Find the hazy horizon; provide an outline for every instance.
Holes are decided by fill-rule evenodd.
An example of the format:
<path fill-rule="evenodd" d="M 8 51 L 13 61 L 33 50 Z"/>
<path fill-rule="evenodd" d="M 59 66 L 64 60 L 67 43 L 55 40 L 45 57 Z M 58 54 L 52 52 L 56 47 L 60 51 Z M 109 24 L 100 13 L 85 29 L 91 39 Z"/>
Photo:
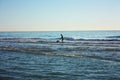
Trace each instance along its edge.
<path fill-rule="evenodd" d="M 0 31 L 75 31 L 94 30 L 120 30 L 120 4 L 119 6 L 120 0 L 0 0 Z"/>

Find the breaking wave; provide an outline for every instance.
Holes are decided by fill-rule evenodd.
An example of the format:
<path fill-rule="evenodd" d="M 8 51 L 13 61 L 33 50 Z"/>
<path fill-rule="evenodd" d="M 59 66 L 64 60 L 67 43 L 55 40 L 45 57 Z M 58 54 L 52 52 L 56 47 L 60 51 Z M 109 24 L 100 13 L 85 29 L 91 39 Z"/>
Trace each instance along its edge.
<path fill-rule="evenodd" d="M 69 42 L 70 41 L 66 41 L 63 43 L 56 43 L 56 40 L 49 40 L 38 38 L 1 38 L 0 41 L 0 50 L 5 51 L 7 51 L 22 52 L 36 54 L 40 54 L 50 56 L 56 56 L 73 57 L 83 57 L 99 59 L 115 61 L 119 61 L 120 63 L 120 53 L 119 55 L 120 49 L 120 41 L 115 39 L 116 40 L 106 39 L 79 39 L 77 42 L 75 39 L 69 38 L 64 38 L 67 40 L 73 40 Z"/>
<path fill-rule="evenodd" d="M 34 42 L 32 43 L 39 42 L 44 42 L 48 43 L 52 42 L 56 42 L 56 40 L 60 40 L 60 38 L 52 39 L 53 40 L 48 39 L 36 38 L 0 38 L 0 42 L 29 42 L 27 43 L 32 42 L 30 43 Z M 120 39 L 77 39 L 70 37 L 72 38 L 68 37 L 66 37 L 63 39 L 67 42 L 68 41 L 74 41 L 72 42 L 77 41 L 120 41 Z"/>
<path fill-rule="evenodd" d="M 32 54 L 36 54 L 48 56 L 60 56 L 65 57 L 80 58 L 91 58 L 95 59 L 108 60 L 113 61 L 120 62 L 120 56 L 119 51 L 120 53 L 120 49 L 119 47 L 111 48 L 107 47 L 109 48 L 102 48 L 96 47 L 98 48 L 88 47 L 83 46 L 85 47 L 77 47 L 69 48 L 71 47 L 66 47 L 62 48 L 64 47 L 52 48 L 57 46 L 50 47 L 42 46 L 26 46 L 28 47 L 24 46 L 16 46 L 18 47 L 14 46 L 16 47 L 12 46 L 1 46 L 0 49 L 1 51 L 5 51 L 20 52 Z"/>
<path fill-rule="evenodd" d="M 106 38 L 120 38 L 120 36 L 109 36 Z"/>
<path fill-rule="evenodd" d="M 119 37 L 118 39 L 114 38 L 112 38 L 112 37 L 108 39 L 109 38 L 101 39 L 89 39 L 77 38 L 78 39 L 71 37 L 64 37 L 64 40 L 69 41 L 120 41 Z M 60 38 L 55 38 L 58 40 L 60 40 Z"/>

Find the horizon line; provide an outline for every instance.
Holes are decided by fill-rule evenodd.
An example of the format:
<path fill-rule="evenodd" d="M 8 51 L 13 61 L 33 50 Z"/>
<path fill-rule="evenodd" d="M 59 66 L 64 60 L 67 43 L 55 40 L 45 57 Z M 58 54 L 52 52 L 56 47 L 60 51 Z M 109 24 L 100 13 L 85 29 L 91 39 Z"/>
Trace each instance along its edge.
<path fill-rule="evenodd" d="M 32 30 L 34 31 L 30 30 L 22 30 L 10 31 L 5 30 L 7 31 L 0 31 L 1 32 L 40 32 L 38 31 L 43 32 L 47 31 L 45 32 L 50 31 L 120 31 L 120 30 L 104 30 L 100 29 L 102 30 Z"/>

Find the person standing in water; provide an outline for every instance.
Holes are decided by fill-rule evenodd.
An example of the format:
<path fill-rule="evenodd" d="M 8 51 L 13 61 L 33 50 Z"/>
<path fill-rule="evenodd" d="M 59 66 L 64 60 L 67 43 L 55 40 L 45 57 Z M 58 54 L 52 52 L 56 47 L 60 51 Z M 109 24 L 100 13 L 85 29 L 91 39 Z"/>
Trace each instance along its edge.
<path fill-rule="evenodd" d="M 61 35 L 61 42 L 63 43 L 64 38 L 62 34 Z"/>

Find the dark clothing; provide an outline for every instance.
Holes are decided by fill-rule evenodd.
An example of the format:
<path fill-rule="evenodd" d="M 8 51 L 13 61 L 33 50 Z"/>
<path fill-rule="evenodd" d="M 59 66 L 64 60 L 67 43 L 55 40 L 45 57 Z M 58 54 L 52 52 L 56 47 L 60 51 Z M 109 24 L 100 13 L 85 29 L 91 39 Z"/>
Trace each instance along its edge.
<path fill-rule="evenodd" d="M 61 35 L 61 42 L 63 43 L 64 38 L 62 34 Z"/>
<path fill-rule="evenodd" d="M 59 40 L 55 41 L 58 43 L 59 43 Z"/>

